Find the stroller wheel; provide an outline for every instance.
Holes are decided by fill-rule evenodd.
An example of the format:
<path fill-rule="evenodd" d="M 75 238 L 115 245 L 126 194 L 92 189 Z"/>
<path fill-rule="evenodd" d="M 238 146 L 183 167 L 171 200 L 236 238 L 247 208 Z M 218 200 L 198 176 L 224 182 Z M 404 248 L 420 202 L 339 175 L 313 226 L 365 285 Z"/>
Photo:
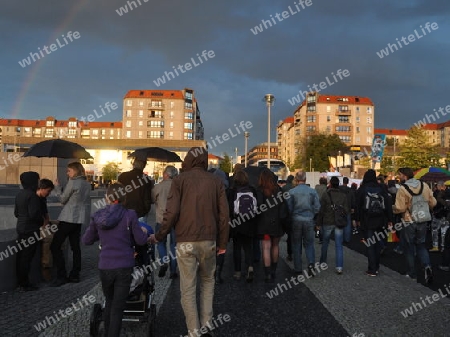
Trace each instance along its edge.
<path fill-rule="evenodd" d="M 147 333 L 147 337 L 154 337 L 156 336 L 155 332 L 156 310 L 156 304 L 151 304 L 150 309 L 148 316 L 148 322 Z"/>
<path fill-rule="evenodd" d="M 91 336 L 95 337 L 99 335 L 99 326 L 102 320 L 102 308 L 100 304 L 96 303 L 93 308 L 90 317 L 90 336 Z"/>

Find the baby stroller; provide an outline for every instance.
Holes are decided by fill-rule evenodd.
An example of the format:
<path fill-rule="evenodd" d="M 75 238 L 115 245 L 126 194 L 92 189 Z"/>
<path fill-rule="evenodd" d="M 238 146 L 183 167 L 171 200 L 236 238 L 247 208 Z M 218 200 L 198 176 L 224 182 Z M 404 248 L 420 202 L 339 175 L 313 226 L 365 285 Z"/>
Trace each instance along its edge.
<path fill-rule="evenodd" d="M 123 315 L 122 322 L 130 322 L 147 323 L 147 337 L 155 337 L 156 304 L 154 302 L 154 293 L 155 287 L 154 274 L 150 267 L 155 258 L 154 247 L 153 243 L 148 245 L 136 248 L 136 265 L 133 270 L 133 275 L 132 282 L 130 286 L 130 292 Z M 96 303 L 93 308 L 90 317 L 90 336 L 99 336 L 99 329 L 100 325 L 103 320 L 103 314 L 105 303 L 102 304 Z"/>

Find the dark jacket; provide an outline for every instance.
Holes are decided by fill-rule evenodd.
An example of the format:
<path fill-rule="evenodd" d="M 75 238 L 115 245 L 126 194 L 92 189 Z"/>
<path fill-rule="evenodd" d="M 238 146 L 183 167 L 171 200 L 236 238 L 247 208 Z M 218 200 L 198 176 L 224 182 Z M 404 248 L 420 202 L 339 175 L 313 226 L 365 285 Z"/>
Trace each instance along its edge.
<path fill-rule="evenodd" d="M 185 158 L 182 164 L 182 173 L 173 179 L 170 191 L 167 199 L 166 210 L 164 214 L 161 228 L 156 235 L 157 241 L 162 241 L 174 225 L 177 242 L 217 241 L 217 244 L 220 249 L 226 249 L 229 232 L 229 212 L 227 199 L 224 186 L 220 178 L 206 171 L 208 165 L 207 152 L 204 148 L 191 148 Z"/>
<path fill-rule="evenodd" d="M 289 221 L 289 212 L 288 207 L 282 196 L 281 188 L 278 187 L 277 194 L 269 197 L 264 196 L 263 192 L 259 187 L 257 190 L 257 201 L 259 214 L 257 217 L 257 235 L 269 235 L 275 237 L 280 237 L 284 235 L 283 224 L 284 222 Z"/>
<path fill-rule="evenodd" d="M 91 245 L 95 242 L 99 240 L 101 245 L 98 267 L 104 270 L 123 268 L 129 268 L 135 265 L 133 244 L 143 245 L 147 242 L 147 237 L 142 231 L 138 223 L 136 212 L 125 208 L 120 204 L 112 204 L 94 213 L 91 218 L 90 224 L 82 238 L 82 242 L 87 245 Z"/>
<path fill-rule="evenodd" d="M 347 195 L 338 188 L 331 188 L 326 191 L 328 192 L 323 193 L 320 199 L 320 209 L 319 214 L 317 220 L 317 225 L 322 226 L 328 226 L 332 225 L 335 226 L 335 216 L 334 211 L 331 207 L 331 201 L 329 193 L 330 193 L 333 200 L 334 204 L 338 205 L 342 205 L 347 214 L 350 214 L 350 204 L 349 206 Z"/>
<path fill-rule="evenodd" d="M 356 198 L 357 202 L 356 206 L 355 217 L 356 221 L 360 221 L 361 225 L 364 229 L 380 229 L 385 226 L 386 226 L 387 222 L 393 222 L 392 202 L 392 198 L 385 188 L 376 181 L 370 181 L 370 182 L 362 184 L 360 188 L 358 189 Z M 366 211 L 364 209 L 364 205 L 365 199 L 367 192 L 374 193 L 381 193 L 384 199 L 385 207 L 385 211 L 383 216 L 379 217 L 375 217 L 369 218 Z"/>
<path fill-rule="evenodd" d="M 249 185 L 245 186 L 239 186 L 241 187 L 231 189 L 230 192 L 229 204 L 230 210 L 230 222 L 233 226 L 232 225 L 230 229 L 232 237 L 235 233 L 239 233 L 248 236 L 253 237 L 256 233 L 256 212 L 254 217 L 250 219 L 244 218 L 238 215 L 234 215 L 234 203 L 237 197 L 237 193 L 251 192 L 255 198 L 257 198 L 257 194 L 255 189 L 252 186 Z"/>
<path fill-rule="evenodd" d="M 126 200 L 124 205 L 127 209 L 131 209 L 136 211 L 138 217 L 142 217 L 146 215 L 150 210 L 152 201 L 151 196 L 151 191 L 153 187 L 153 183 L 149 176 L 145 175 L 142 170 L 136 169 L 132 169 L 131 171 L 125 172 L 119 175 L 118 181 L 125 186 L 125 192 L 127 186 L 131 186 L 130 192 L 126 192 Z"/>
<path fill-rule="evenodd" d="M 438 190 L 433 193 L 434 196 L 437 202 L 436 206 L 433 209 L 433 214 L 436 218 L 440 219 L 447 216 L 448 208 L 446 200 L 450 200 L 450 197 L 447 189 L 443 190 Z"/>
<path fill-rule="evenodd" d="M 40 198 L 36 195 L 39 179 L 38 173 L 30 171 L 22 173 L 20 177 L 23 189 L 16 195 L 15 202 L 14 214 L 17 219 L 17 225 L 16 230 L 19 235 L 31 233 L 38 231 L 43 224 L 44 220 L 44 210 L 42 206 Z"/>
<path fill-rule="evenodd" d="M 339 189 L 347 195 L 349 205 L 351 209 L 355 209 L 356 203 L 356 199 L 352 189 L 349 186 L 341 185 L 340 184 Z"/>

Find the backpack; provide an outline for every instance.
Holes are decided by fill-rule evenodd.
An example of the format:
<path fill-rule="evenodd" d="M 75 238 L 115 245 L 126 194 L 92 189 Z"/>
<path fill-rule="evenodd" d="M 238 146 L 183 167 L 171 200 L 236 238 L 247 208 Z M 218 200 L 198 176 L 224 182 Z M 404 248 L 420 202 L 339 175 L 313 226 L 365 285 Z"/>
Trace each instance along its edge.
<path fill-rule="evenodd" d="M 406 184 L 402 184 L 412 197 L 410 213 L 413 221 L 419 223 L 431 221 L 432 219 L 428 202 L 425 199 L 422 194 L 424 186 L 422 181 L 420 181 L 421 186 L 419 191 L 416 195 Z"/>
<path fill-rule="evenodd" d="M 347 215 L 347 213 L 342 205 L 335 204 L 332 198 L 331 193 L 328 189 L 327 193 L 330 199 L 331 203 L 331 207 L 334 213 L 334 218 L 336 227 L 341 229 L 346 227 L 348 222 Z"/>
<path fill-rule="evenodd" d="M 379 192 L 378 192 L 366 190 L 366 193 L 364 201 L 363 209 L 369 218 L 374 218 L 383 216 L 385 212 L 385 200 L 381 193 L 381 188 Z"/>
<path fill-rule="evenodd" d="M 238 192 L 234 201 L 234 213 L 236 216 L 240 215 L 244 216 L 246 214 L 251 218 L 253 218 L 256 214 L 257 202 L 252 192 L 248 191 L 246 192 Z"/>

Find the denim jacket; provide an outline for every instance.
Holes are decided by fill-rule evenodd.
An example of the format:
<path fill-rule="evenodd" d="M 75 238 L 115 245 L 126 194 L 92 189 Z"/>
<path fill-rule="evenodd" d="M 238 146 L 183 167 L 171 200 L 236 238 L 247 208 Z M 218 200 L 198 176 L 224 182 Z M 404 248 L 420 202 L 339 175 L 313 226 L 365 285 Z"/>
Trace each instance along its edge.
<path fill-rule="evenodd" d="M 293 220 L 302 221 L 309 221 L 313 220 L 314 216 L 319 212 L 320 206 L 319 198 L 316 190 L 304 184 L 300 184 L 289 191 L 290 198 L 287 201 L 290 213 Z"/>

